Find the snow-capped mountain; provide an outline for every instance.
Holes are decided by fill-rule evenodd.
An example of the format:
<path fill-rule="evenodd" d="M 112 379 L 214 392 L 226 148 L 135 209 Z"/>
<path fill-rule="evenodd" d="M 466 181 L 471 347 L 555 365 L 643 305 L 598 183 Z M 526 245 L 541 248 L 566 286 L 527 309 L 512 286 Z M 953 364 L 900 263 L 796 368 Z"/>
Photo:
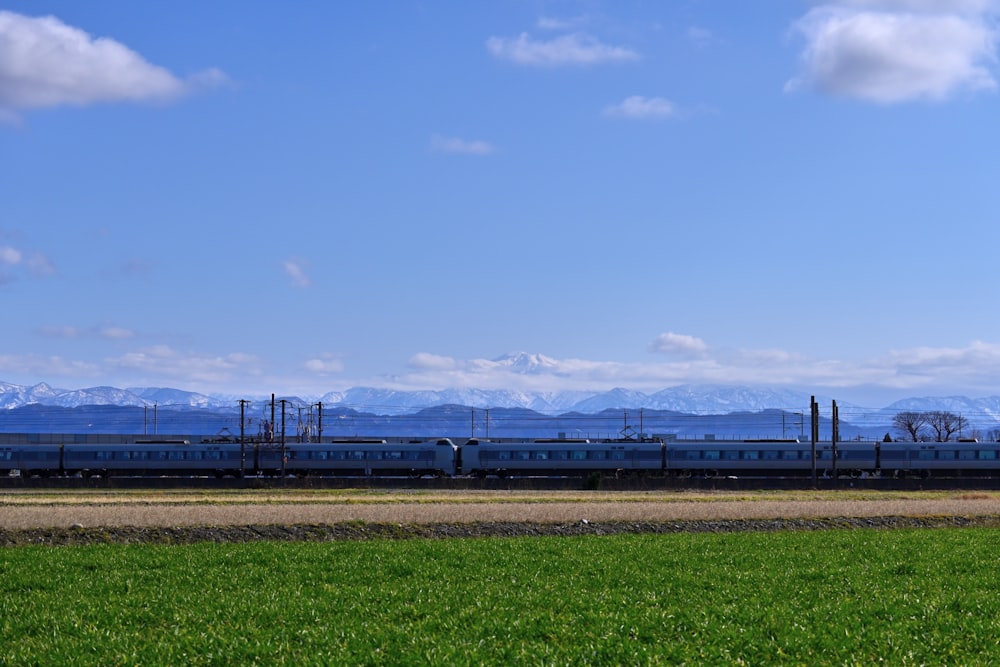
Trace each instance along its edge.
<path fill-rule="evenodd" d="M 503 367 L 512 372 L 520 374 L 537 374 L 543 372 L 550 372 L 559 367 L 558 361 L 540 354 L 534 354 L 523 352 L 516 352 L 501 356 L 493 361 L 498 366 Z"/>
<path fill-rule="evenodd" d="M 299 407 L 322 402 L 325 408 L 342 408 L 383 415 L 407 414 L 426 408 L 444 405 L 457 405 L 481 409 L 494 408 L 520 408 L 551 415 L 569 412 L 596 413 L 609 409 L 658 410 L 697 414 L 725 414 L 744 411 L 753 412 L 770 409 L 799 412 L 808 410 L 809 393 L 790 390 L 722 385 L 683 385 L 651 393 L 618 388 L 603 392 L 532 392 L 470 389 L 454 389 L 435 391 L 408 391 L 363 387 L 327 393 L 319 397 L 277 396 Z M 0 409 L 11 409 L 29 405 L 76 407 L 85 405 L 151 407 L 237 412 L 240 397 L 259 403 L 269 399 L 262 397 L 213 396 L 171 388 L 133 387 L 122 389 L 106 386 L 67 390 L 41 383 L 30 387 L 0 382 Z M 946 410 L 960 414 L 972 414 L 1000 420 L 1000 396 L 973 399 L 961 396 L 911 398 L 899 401 L 880 409 L 850 408 L 854 415 L 890 416 L 900 411 Z M 515 367 L 531 369 L 550 362 L 541 355 L 519 354 L 501 358 Z M 829 405 L 830 398 L 816 396 L 822 405 Z"/>
<path fill-rule="evenodd" d="M 398 414 L 441 405 L 452 404 L 480 408 L 526 408 L 542 413 L 554 413 L 571 409 L 582 400 L 589 399 L 593 395 L 587 392 L 535 393 L 497 390 L 455 389 L 436 391 L 401 391 L 358 386 L 343 392 L 333 392 L 326 394 L 319 399 L 326 406 L 348 407 L 383 414 Z"/>
<path fill-rule="evenodd" d="M 722 385 L 683 385 L 659 391 L 646 397 L 644 407 L 682 412 L 706 414 L 724 414 L 737 411 L 756 411 L 768 409 L 801 410 L 809 410 L 809 395 L 797 391 Z M 829 398 L 817 396 L 817 401 L 829 404 Z"/>
<path fill-rule="evenodd" d="M 63 407 L 76 407 L 85 405 L 132 406 L 150 406 L 158 404 L 180 407 L 218 408 L 223 406 L 221 400 L 200 394 L 175 389 L 159 388 L 131 388 L 123 389 L 107 386 L 95 387 L 72 390 L 54 388 L 44 382 L 30 387 L 0 382 L 0 409 L 10 409 L 31 405 L 39 405 Z M 233 402 L 227 402 L 226 406 L 232 406 Z"/>

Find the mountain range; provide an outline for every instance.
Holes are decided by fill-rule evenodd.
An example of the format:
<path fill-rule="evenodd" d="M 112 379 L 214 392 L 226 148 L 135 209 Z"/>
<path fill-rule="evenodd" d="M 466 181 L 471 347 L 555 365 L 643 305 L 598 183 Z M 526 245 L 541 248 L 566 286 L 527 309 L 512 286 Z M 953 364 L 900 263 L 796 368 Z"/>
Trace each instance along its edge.
<path fill-rule="evenodd" d="M 59 389 L 44 383 L 28 386 L 0 382 L 0 433 L 134 433 L 216 434 L 221 431 L 238 432 L 241 427 L 258 432 L 268 420 L 279 423 L 287 417 L 286 432 L 322 428 L 324 434 L 348 436 L 471 434 L 504 437 L 616 437 L 626 431 L 694 437 L 804 437 L 809 431 L 809 394 L 789 390 L 720 385 L 684 385 L 650 393 L 619 389 L 599 393 L 573 392 L 540 393 L 478 390 L 408 391 L 360 387 L 313 398 L 274 396 L 277 412 L 272 409 L 272 398 L 208 395 L 171 388 L 154 387 Z M 893 417 L 901 411 L 946 410 L 965 417 L 971 430 L 985 438 L 1000 433 L 1000 396 L 982 398 L 952 397 L 911 397 L 880 408 L 865 408 L 838 402 L 841 438 L 879 438 L 892 430 Z M 821 407 L 821 426 L 829 432 L 830 398 L 815 396 Z M 322 420 L 316 417 L 322 403 Z"/>
<path fill-rule="evenodd" d="M 317 397 L 276 396 L 274 400 L 284 400 L 296 408 L 323 403 L 324 408 L 346 408 L 381 415 L 402 415 L 441 405 L 457 405 L 480 409 L 522 408 L 549 416 L 569 412 L 592 414 L 611 409 L 669 411 L 698 415 L 713 415 L 774 409 L 795 413 L 809 410 L 809 394 L 800 391 L 727 385 L 682 385 L 651 393 L 618 388 L 603 392 L 528 392 L 497 390 L 462 389 L 407 391 L 366 387 L 330 392 Z M 210 395 L 165 387 L 136 387 L 122 388 L 103 386 L 75 389 L 59 389 L 44 383 L 29 386 L 0 382 L 0 411 L 32 405 L 73 408 L 82 406 L 157 407 L 177 410 L 194 409 L 223 412 L 238 412 L 240 399 L 256 404 L 270 402 L 270 396 Z M 861 407 L 838 401 L 841 410 L 847 409 L 853 414 L 896 413 L 900 411 L 946 410 L 959 414 L 976 415 L 1000 422 L 1000 396 L 973 398 L 962 396 L 912 397 L 896 401 L 881 408 Z M 815 396 L 820 405 L 828 406 L 832 400 L 827 397 Z"/>
<path fill-rule="evenodd" d="M 808 410 L 809 395 L 794 391 L 719 385 L 683 385 L 652 393 L 646 393 L 619 388 L 600 393 L 575 391 L 555 392 L 526 392 L 495 390 L 461 389 L 410 391 L 362 387 L 332 392 L 316 397 L 277 396 L 275 400 L 285 400 L 298 407 L 322 403 L 325 408 L 348 408 L 386 415 L 398 415 L 440 405 L 459 405 L 476 408 L 523 408 L 544 414 L 557 414 L 567 412 L 594 413 L 609 409 L 633 409 L 666 410 L 696 414 L 723 414 L 735 411 L 752 411 L 769 409 Z M 12 409 L 30 405 L 61 407 L 102 406 L 160 407 L 230 411 L 238 410 L 239 400 L 244 399 L 257 403 L 269 401 L 270 397 L 210 395 L 163 387 L 137 387 L 121 388 L 102 386 L 70 390 L 56 388 L 44 383 L 28 386 L 0 382 L 0 409 Z M 992 402 L 1000 414 L 1000 396 Z"/>

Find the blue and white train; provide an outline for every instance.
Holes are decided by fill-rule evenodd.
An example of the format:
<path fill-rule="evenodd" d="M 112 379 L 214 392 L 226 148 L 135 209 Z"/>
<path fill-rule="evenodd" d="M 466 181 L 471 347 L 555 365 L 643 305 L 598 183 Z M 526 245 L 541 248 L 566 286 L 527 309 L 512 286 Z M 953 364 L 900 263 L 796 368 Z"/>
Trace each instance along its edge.
<path fill-rule="evenodd" d="M 0 444 L 0 475 L 28 477 L 71 476 L 356 476 L 379 477 L 404 476 L 489 477 L 633 475 L 694 477 L 809 477 L 813 472 L 826 477 L 911 477 L 1000 477 L 1000 443 L 969 441 L 934 443 L 894 442 L 819 442 L 814 449 L 810 442 L 759 440 L 734 441 L 637 439 L 596 441 L 555 439 L 501 440 L 438 438 L 405 442 L 371 439 L 314 443 L 192 443 L 186 440 L 141 440 L 128 444 Z"/>

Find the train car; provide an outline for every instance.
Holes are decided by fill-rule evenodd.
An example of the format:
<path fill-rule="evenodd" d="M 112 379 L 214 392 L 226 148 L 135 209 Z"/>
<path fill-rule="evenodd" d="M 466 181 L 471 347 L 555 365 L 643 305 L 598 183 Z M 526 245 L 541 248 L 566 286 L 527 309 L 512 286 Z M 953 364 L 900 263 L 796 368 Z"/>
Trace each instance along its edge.
<path fill-rule="evenodd" d="M 46 477 L 60 474 L 62 467 L 61 445 L 18 444 L 0 446 L 0 475 L 8 476 L 18 474 L 25 478 L 35 476 Z"/>
<path fill-rule="evenodd" d="M 933 476 L 944 477 L 988 477 L 1000 475 L 1000 443 L 981 443 L 972 442 L 931 442 L 927 443 L 905 442 L 881 443 L 881 463 L 883 474 L 898 477 L 916 476 L 924 478 Z"/>
<path fill-rule="evenodd" d="M 793 440 L 785 441 L 682 441 L 666 443 L 665 463 L 668 474 L 681 477 L 699 476 L 712 477 L 717 475 L 732 476 L 804 476 L 812 471 L 811 446 Z"/>
<path fill-rule="evenodd" d="M 264 474 L 354 476 L 395 476 L 454 475 L 456 471 L 457 447 L 450 439 L 441 438 L 407 443 L 388 443 L 384 440 L 362 440 L 321 443 L 289 443 L 284 446 L 260 445 L 257 454 L 257 467 Z"/>
<path fill-rule="evenodd" d="M 97 443 L 93 444 L 67 444 L 63 446 L 63 468 L 66 475 L 97 476 L 211 476 L 239 475 L 243 459 L 239 444 L 192 444 L 186 441 L 172 442 L 151 442 L 120 444 Z"/>
<path fill-rule="evenodd" d="M 585 475 L 594 473 L 623 475 L 653 473 L 660 474 L 663 470 L 663 443 L 659 441 L 621 440 L 592 442 L 588 440 L 530 440 L 506 442 L 472 439 L 462 445 L 460 471 L 462 475 L 488 476 L 564 476 Z"/>
<path fill-rule="evenodd" d="M 713 477 L 717 475 L 755 477 L 803 477 L 813 474 L 813 455 L 811 443 L 794 440 L 746 440 L 742 441 L 675 441 L 666 444 L 665 465 L 667 474 L 682 477 L 700 476 Z M 830 442 L 816 443 L 816 473 L 825 476 L 861 476 L 876 473 L 877 457 L 874 443 L 837 443 L 835 449 Z"/>
<path fill-rule="evenodd" d="M 828 477 L 866 477 L 880 474 L 879 447 L 880 443 L 873 441 L 849 441 L 839 442 L 834 445 L 829 442 L 817 443 L 817 468 L 818 474 Z M 806 444 L 808 450 L 812 445 Z"/>

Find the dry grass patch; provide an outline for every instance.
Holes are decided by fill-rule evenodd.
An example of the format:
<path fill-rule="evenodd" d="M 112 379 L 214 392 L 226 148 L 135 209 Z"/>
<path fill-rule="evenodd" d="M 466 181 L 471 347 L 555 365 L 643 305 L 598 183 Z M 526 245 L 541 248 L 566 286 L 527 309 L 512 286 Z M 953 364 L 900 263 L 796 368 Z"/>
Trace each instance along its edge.
<path fill-rule="evenodd" d="M 145 526 L 334 524 L 351 521 L 410 524 L 492 522 L 558 523 L 584 520 L 606 522 L 635 521 L 661 522 L 701 520 L 766 519 L 896 516 L 1000 516 L 1000 493 L 834 491 L 716 492 L 451 491 L 316 491 L 312 490 L 115 492 L 86 490 L 61 493 L 0 493 L 0 528 L 15 529 L 74 526 Z"/>

